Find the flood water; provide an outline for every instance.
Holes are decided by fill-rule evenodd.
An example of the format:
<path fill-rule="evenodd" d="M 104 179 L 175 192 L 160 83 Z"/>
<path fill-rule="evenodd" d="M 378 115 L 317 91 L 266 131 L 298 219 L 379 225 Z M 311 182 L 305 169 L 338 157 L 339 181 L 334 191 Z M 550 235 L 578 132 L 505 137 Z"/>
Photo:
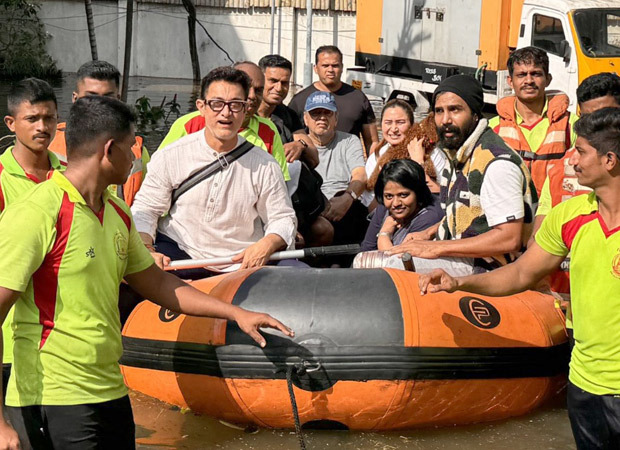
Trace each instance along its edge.
<path fill-rule="evenodd" d="M 547 405 L 528 415 L 497 422 L 460 427 L 423 429 L 389 432 L 319 431 L 308 430 L 304 432 L 308 449 L 375 449 L 382 450 L 405 449 L 440 450 L 465 449 L 556 450 L 575 449 L 567 415 L 563 392 Z M 261 429 L 246 430 L 224 425 L 215 419 L 186 411 L 132 391 L 131 396 L 137 428 L 136 432 L 138 449 L 246 449 L 268 450 L 300 448 L 294 431 Z M 139 97 L 148 96 L 152 106 L 159 106 L 164 98 L 167 103 L 176 95 L 181 115 L 193 110 L 196 96 L 196 89 L 190 80 L 132 77 L 127 102 L 133 104 Z M 63 79 L 54 86 L 58 99 L 60 121 L 66 120 L 71 104 L 71 96 L 75 82 L 75 74 L 66 74 Z M 147 148 L 152 152 L 158 147 L 168 128 L 177 117 L 171 113 L 167 121 L 161 120 L 156 124 L 139 129 L 140 134 L 144 135 Z M 10 84 L 0 81 L 0 117 L 6 115 L 6 96 Z M 10 133 L 5 127 L 0 133 L 0 137 Z"/>

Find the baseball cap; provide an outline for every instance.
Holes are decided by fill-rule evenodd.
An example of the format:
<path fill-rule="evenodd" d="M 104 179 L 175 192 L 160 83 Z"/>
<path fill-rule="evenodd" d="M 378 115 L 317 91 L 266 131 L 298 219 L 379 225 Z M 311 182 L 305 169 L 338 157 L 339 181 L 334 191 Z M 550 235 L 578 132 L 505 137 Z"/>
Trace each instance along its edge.
<path fill-rule="evenodd" d="M 337 107 L 334 96 L 328 92 L 318 91 L 313 93 L 308 97 L 306 101 L 304 111 L 310 111 L 321 108 L 321 109 L 325 109 L 330 111 L 337 112 Z"/>

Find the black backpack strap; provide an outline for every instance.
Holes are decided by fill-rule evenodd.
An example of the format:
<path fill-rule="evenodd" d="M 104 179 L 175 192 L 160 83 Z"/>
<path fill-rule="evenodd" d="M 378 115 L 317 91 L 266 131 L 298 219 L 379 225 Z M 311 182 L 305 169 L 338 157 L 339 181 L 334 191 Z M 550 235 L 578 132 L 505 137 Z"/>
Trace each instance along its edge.
<path fill-rule="evenodd" d="M 180 196 L 200 183 L 221 170 L 225 168 L 234 161 L 242 156 L 255 146 L 251 143 L 246 141 L 225 155 L 219 155 L 218 159 L 192 175 L 184 181 L 172 192 L 170 210 Z"/>

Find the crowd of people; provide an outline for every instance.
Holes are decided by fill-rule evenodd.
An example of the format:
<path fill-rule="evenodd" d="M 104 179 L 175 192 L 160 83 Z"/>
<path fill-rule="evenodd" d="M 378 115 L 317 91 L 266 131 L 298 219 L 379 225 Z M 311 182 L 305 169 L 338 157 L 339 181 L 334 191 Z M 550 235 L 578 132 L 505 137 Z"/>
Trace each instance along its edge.
<path fill-rule="evenodd" d="M 292 337 L 293 331 L 275 319 L 218 301 L 181 281 L 270 264 L 303 270 L 310 264 L 325 267 L 349 267 L 353 258 L 269 261 L 274 252 L 295 247 L 362 244 L 354 267 L 402 266 L 401 254 L 411 255 L 422 293 L 461 290 L 501 296 L 536 287 L 570 299 L 567 320 L 573 347 L 568 388 L 569 417 L 579 449 L 620 447 L 620 252 L 620 76 L 609 72 L 586 78 L 577 89 L 580 117 L 570 111 L 566 94 L 546 92 L 551 80 L 547 53 L 532 46 L 513 51 L 508 60 L 508 81 L 515 93 L 497 102 L 497 116 L 488 119 L 483 113 L 483 88 L 473 76 L 457 74 L 442 81 L 433 93 L 428 118 L 415 124 L 411 99 L 397 98 L 386 102 L 378 122 L 365 94 L 342 81 L 343 55 L 336 46 L 323 46 L 316 50 L 315 69 L 318 80 L 295 95 L 286 106 L 293 66 L 278 54 L 213 69 L 202 80 L 195 111 L 178 118 L 152 158 L 135 131 L 135 114 L 119 100 L 119 71 L 106 61 L 91 61 L 80 67 L 67 123 L 58 123 L 56 96 L 47 82 L 31 78 L 18 82 L 9 94 L 5 123 L 16 140 L 0 157 L 0 249 L 0 316 L 3 320 L 3 386 L 7 405 L 0 423 L 0 448 L 130 448 L 135 448 L 131 409 L 118 364 L 121 353 L 120 326 L 135 302 L 147 298 L 177 312 L 234 320 L 263 347 L 259 327 L 273 327 Z M 164 272 L 172 260 L 231 257 L 230 264 Z"/>

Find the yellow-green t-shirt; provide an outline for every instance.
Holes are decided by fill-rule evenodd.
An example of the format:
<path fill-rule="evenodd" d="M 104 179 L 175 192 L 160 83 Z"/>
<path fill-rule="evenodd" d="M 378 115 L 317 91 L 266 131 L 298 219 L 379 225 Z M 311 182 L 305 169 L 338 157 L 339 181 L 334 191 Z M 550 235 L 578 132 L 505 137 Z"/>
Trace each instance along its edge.
<path fill-rule="evenodd" d="M 573 384 L 586 391 L 597 395 L 620 394 L 620 227 L 609 231 L 599 213 L 596 196 L 594 192 L 569 199 L 554 207 L 544 220 L 534 239 L 545 251 L 557 256 L 565 256 L 571 251 L 570 279 L 572 319 L 575 343 L 571 358 L 569 378 Z"/>
<path fill-rule="evenodd" d="M 290 177 L 282 140 L 274 123 L 269 119 L 254 115 L 250 120 L 246 128 L 240 130 L 238 134 L 254 145 L 266 151 L 271 154 L 279 165 L 283 174 L 285 181 L 289 181 Z M 157 150 L 159 150 L 187 135 L 204 129 L 205 125 L 205 121 L 199 110 L 182 116 L 175 121 L 166 135 Z"/>
<path fill-rule="evenodd" d="M 153 264 L 152 258 L 140 239 L 126 204 L 106 190 L 103 195 L 103 207 L 97 215 L 91 210 L 75 187 L 59 172 L 54 172 L 50 180 L 39 184 L 6 209 L 0 219 L 0 286 L 22 293 L 13 308 L 14 360 L 5 403 L 10 406 L 51 405 L 70 405 L 105 402 L 122 397 L 127 393 L 118 363 L 122 350 L 118 304 L 119 285 L 124 276 L 144 270 Z"/>
<path fill-rule="evenodd" d="M 0 212 L 43 180 L 39 180 L 34 176 L 25 172 L 16 160 L 13 154 L 14 147 L 10 146 L 0 157 Z M 8 312 L 2 327 L 3 335 L 3 355 L 2 362 L 10 365 L 13 361 L 12 331 L 13 307 Z M 51 169 L 49 176 L 56 170 L 60 171 L 64 170 L 64 167 L 54 153 L 48 151 L 48 156 Z"/>

